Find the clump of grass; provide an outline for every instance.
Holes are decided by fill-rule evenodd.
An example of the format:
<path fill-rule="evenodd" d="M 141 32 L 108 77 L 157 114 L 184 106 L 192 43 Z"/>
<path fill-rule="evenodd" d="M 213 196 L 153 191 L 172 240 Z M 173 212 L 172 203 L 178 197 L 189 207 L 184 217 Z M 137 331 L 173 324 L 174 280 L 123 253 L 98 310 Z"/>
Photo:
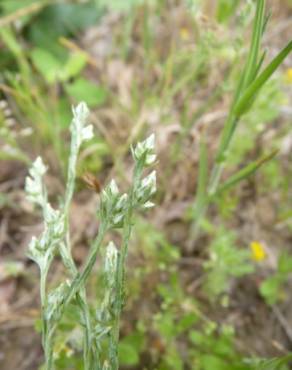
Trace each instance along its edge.
<path fill-rule="evenodd" d="M 25 187 L 29 200 L 41 208 L 44 221 L 44 230 L 39 238 L 33 237 L 29 245 L 29 256 L 38 264 L 40 271 L 40 292 L 42 311 L 42 341 L 45 357 L 45 369 L 50 370 L 54 368 L 54 340 L 60 321 L 73 300 L 79 309 L 80 323 L 84 329 L 83 342 L 83 357 L 84 369 L 118 370 L 118 350 L 120 317 L 124 301 L 125 277 L 125 266 L 134 217 L 133 212 L 138 209 L 147 209 L 154 205 L 150 199 L 156 191 L 156 172 L 154 171 L 142 179 L 145 168 L 153 165 L 156 159 L 154 152 L 154 134 L 131 150 L 135 163 L 132 184 L 127 194 L 121 194 L 114 179 L 105 187 L 100 196 L 99 215 L 100 221 L 98 234 L 91 244 L 88 256 L 81 270 L 78 270 L 72 257 L 71 248 L 69 222 L 70 206 L 75 187 L 76 169 L 76 164 L 79 151 L 83 142 L 93 137 L 92 125 L 86 125 L 89 112 L 85 103 L 80 103 L 73 111 L 74 116 L 71 126 L 71 147 L 68 168 L 66 190 L 60 209 L 54 209 L 49 203 L 45 184 L 43 178 L 47 169 L 39 156 L 30 168 Z M 106 283 L 103 301 L 93 314 L 86 297 L 86 283 L 92 271 L 106 235 L 110 229 L 122 229 L 122 241 L 119 250 L 111 241 L 106 248 L 104 267 L 104 271 Z M 47 276 L 53 260 L 56 255 L 60 255 L 68 275 L 68 279 L 60 283 L 55 289 L 49 290 L 47 283 Z M 106 355 L 103 350 L 105 341 Z"/>

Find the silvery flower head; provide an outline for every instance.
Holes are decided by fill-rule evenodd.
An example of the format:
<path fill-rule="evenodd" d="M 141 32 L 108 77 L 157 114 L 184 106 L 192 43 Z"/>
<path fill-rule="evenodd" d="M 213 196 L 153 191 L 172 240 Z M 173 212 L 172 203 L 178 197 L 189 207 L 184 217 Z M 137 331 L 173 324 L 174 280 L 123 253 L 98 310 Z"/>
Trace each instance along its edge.
<path fill-rule="evenodd" d="M 70 282 L 66 280 L 66 283 L 61 283 L 59 286 L 49 293 L 47 306 L 45 312 L 45 316 L 48 321 L 55 320 L 59 318 L 59 315 L 64 297 L 69 289 L 70 287 Z"/>
<path fill-rule="evenodd" d="M 28 246 L 28 257 L 34 261 L 36 263 L 37 263 L 40 269 L 43 270 L 45 266 L 45 255 L 43 249 L 42 251 L 39 244 L 39 240 L 34 236 L 33 236 Z"/>
<path fill-rule="evenodd" d="M 75 139 L 77 148 L 79 148 L 83 141 L 90 140 L 93 136 L 93 127 L 92 125 L 88 125 L 86 126 L 89 115 L 89 111 L 87 105 L 83 102 L 81 102 L 75 109 L 73 106 L 73 121 L 72 119 L 71 129 L 72 135 Z"/>
<path fill-rule="evenodd" d="M 110 221 L 113 227 L 118 227 L 122 226 L 123 221 L 125 213 L 125 209 L 127 204 L 128 199 L 128 195 L 126 194 L 121 195 L 118 188 L 116 183 L 113 179 L 108 186 L 102 191 L 101 198 L 101 205 L 100 209 L 102 218 L 108 218 Z"/>
<path fill-rule="evenodd" d="M 113 285 L 115 278 L 115 274 L 117 269 L 118 255 L 118 251 L 114 243 L 111 241 L 106 248 L 106 252 L 104 269 L 107 277 L 108 283 L 111 285 Z"/>
<path fill-rule="evenodd" d="M 43 205 L 45 198 L 43 184 L 42 179 L 47 169 L 43 162 L 41 157 L 37 157 L 29 171 L 29 176 L 26 177 L 25 184 L 25 189 L 28 198 L 31 202 Z"/>
<path fill-rule="evenodd" d="M 147 176 L 141 181 L 140 185 L 137 189 L 135 195 L 138 203 L 145 208 L 149 208 L 153 206 L 154 204 L 148 200 L 152 197 L 151 196 L 156 192 L 156 171 L 154 170 Z"/>
<path fill-rule="evenodd" d="M 149 166 L 154 163 L 156 159 L 156 155 L 154 153 L 155 139 L 155 135 L 151 134 L 146 140 L 142 142 L 138 142 L 138 143 L 134 149 L 132 149 L 132 154 L 134 158 L 137 162 L 140 161 L 144 161 L 144 165 Z"/>

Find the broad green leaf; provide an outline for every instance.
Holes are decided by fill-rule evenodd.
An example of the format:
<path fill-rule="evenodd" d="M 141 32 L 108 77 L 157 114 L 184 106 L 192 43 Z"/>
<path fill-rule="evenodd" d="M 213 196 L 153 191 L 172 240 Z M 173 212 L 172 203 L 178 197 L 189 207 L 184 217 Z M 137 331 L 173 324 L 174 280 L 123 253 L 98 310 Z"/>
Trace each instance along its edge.
<path fill-rule="evenodd" d="M 44 49 L 36 48 L 32 50 L 31 55 L 32 60 L 34 64 L 40 73 L 41 73 L 48 83 L 53 83 L 58 80 L 58 78 L 62 65 L 60 61 L 49 52 Z"/>
<path fill-rule="evenodd" d="M 99 86 L 92 82 L 83 78 L 77 78 L 73 83 L 65 85 L 66 93 L 77 101 L 81 101 L 83 100 L 91 107 L 102 105 L 105 101 L 107 97 L 107 92 L 104 87 Z"/>
<path fill-rule="evenodd" d="M 91 2 L 77 4 L 66 2 L 49 5 L 43 9 L 29 26 L 27 32 L 27 36 L 32 43 L 39 48 L 43 48 L 49 51 L 59 58 L 65 58 L 67 54 L 62 46 L 58 42 L 59 36 L 70 36 L 75 34 L 79 31 L 96 23 L 102 14 L 100 8 L 97 6 L 98 2 L 89 1 Z"/>
<path fill-rule="evenodd" d="M 122 341 L 119 344 L 119 360 L 122 365 L 131 366 L 137 365 L 139 362 L 139 354 L 138 352 L 134 347 L 129 344 Z"/>

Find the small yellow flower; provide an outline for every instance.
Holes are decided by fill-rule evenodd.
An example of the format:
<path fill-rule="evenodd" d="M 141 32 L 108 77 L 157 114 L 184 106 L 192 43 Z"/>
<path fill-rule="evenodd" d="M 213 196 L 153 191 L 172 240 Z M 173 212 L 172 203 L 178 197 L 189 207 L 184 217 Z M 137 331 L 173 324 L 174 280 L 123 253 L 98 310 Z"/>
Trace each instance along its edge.
<path fill-rule="evenodd" d="M 285 78 L 286 76 L 286 81 L 291 84 L 292 84 L 292 68 L 288 68 L 286 71 L 285 76 L 286 74 Z"/>
<path fill-rule="evenodd" d="M 189 30 L 185 27 L 181 27 L 180 30 L 180 36 L 183 41 L 188 41 L 190 38 L 190 34 Z"/>
<path fill-rule="evenodd" d="M 260 262 L 266 259 L 267 255 L 264 247 L 263 244 L 257 241 L 253 241 L 250 243 L 250 247 L 252 254 L 251 258 L 255 261 L 258 262 Z"/>

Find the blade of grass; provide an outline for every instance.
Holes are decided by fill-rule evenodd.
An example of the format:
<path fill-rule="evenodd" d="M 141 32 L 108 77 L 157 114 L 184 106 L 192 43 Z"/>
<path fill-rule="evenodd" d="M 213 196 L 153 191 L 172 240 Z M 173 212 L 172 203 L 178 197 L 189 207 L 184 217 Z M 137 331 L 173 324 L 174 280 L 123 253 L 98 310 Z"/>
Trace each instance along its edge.
<path fill-rule="evenodd" d="M 289 54 L 292 49 L 292 40 L 287 45 L 270 63 L 261 73 L 250 85 L 245 91 L 234 108 L 234 114 L 238 117 L 245 113 L 247 109 L 250 105 L 250 102 L 255 96 L 260 89 L 265 83 L 269 79 L 279 66 Z"/>
<path fill-rule="evenodd" d="M 217 195 L 223 191 L 229 189 L 240 182 L 241 181 L 247 178 L 253 174 L 263 165 L 275 157 L 278 152 L 277 148 L 276 150 L 275 150 L 268 154 L 263 156 L 255 161 L 249 164 L 226 180 L 218 189 L 216 193 L 216 195 Z"/>
<path fill-rule="evenodd" d="M 257 5 L 255 18 L 253 30 L 251 46 L 246 66 L 244 74 L 244 79 L 243 88 L 249 85 L 251 81 L 255 78 L 256 67 L 254 67 L 258 65 L 258 57 L 260 50 L 261 39 L 263 32 L 265 21 L 265 0 L 258 0 Z"/>

